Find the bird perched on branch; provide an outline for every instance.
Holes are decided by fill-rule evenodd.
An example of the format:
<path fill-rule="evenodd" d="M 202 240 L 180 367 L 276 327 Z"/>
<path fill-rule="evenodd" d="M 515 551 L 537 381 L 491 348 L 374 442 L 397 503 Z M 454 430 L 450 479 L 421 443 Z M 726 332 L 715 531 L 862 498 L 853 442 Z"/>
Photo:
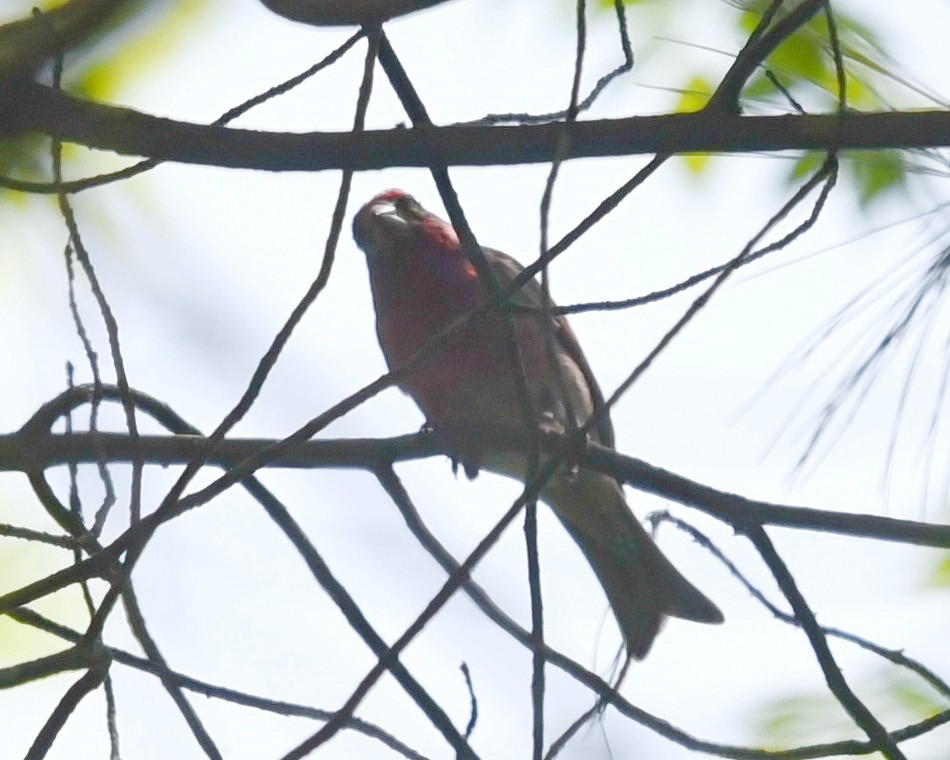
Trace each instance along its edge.
<path fill-rule="evenodd" d="M 531 278 L 508 299 L 510 317 L 500 309 L 489 310 L 468 321 L 400 382 L 472 477 L 480 467 L 525 481 L 529 467 L 526 449 L 504 444 L 506 430 L 512 440 L 525 441 L 532 427 L 561 432 L 576 430 L 604 406 L 603 396 L 566 318 L 545 313 L 541 284 Z M 489 298 L 492 290 L 465 253 L 455 229 L 401 190 L 387 190 L 362 207 L 354 219 L 354 238 L 367 257 L 380 346 L 391 369 L 406 362 L 442 329 Z M 621 630 L 628 654 L 638 660 L 646 655 L 666 615 L 712 624 L 723 620 L 720 610 L 672 566 L 628 508 L 620 484 L 610 476 L 568 465 L 561 466 L 539 493 L 582 550 L 602 585 Z M 505 254 L 482 246 L 485 262 L 498 288 L 505 289 L 524 271 L 522 266 Z M 613 428 L 604 410 L 589 433 L 594 441 L 613 448 Z"/>

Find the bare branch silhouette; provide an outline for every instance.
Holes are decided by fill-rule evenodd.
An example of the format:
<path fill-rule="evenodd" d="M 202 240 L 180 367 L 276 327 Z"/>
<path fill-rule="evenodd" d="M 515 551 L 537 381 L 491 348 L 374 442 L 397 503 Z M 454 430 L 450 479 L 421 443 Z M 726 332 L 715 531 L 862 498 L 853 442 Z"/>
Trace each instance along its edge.
<path fill-rule="evenodd" d="M 829 648 L 828 637 L 850 642 L 921 679 L 947 704 L 950 687 L 936 669 L 858 634 L 819 624 L 771 536 L 775 527 L 949 549 L 950 525 L 811 507 L 770 503 L 713 488 L 602 445 L 587 435 L 701 314 L 736 271 L 801 239 L 829 209 L 842 150 L 916 150 L 917 171 L 947 177 L 946 159 L 932 148 L 950 147 L 950 116 L 939 96 L 927 101 L 934 110 L 857 112 L 854 67 L 873 64 L 852 43 L 853 26 L 825 0 L 730 3 L 746 17 L 745 42 L 717 83 L 699 89 L 714 93 L 699 112 L 582 120 L 610 83 L 633 69 L 634 54 L 623 0 L 612 3 L 623 62 L 586 86 L 582 77 L 589 44 L 585 0 L 575 3 L 576 46 L 567 107 L 561 112 L 495 114 L 445 127 L 434 123 L 408 70 L 382 27 L 395 17 L 443 5 L 441 0 L 261 0 L 272 13 L 313 26 L 355 25 L 359 28 L 308 69 L 249 98 L 208 125 L 157 116 L 62 91 L 63 52 L 104 32 L 122 0 L 76 0 L 0 27 L 0 138 L 49 137 L 50 182 L 0 177 L 0 187 L 54 197 L 67 235 L 65 300 L 93 382 L 73 388 L 73 367 L 67 366 L 69 389 L 38 407 L 18 431 L 0 435 L 0 471 L 25 473 L 35 502 L 58 525 L 60 533 L 0 523 L 0 537 L 29 542 L 60 558 L 60 568 L 0 595 L 0 615 L 61 639 L 56 650 L 0 669 L 0 688 L 16 688 L 49 675 L 79 672 L 32 738 L 26 760 L 45 758 L 84 697 L 102 687 L 111 758 L 119 758 L 119 703 L 109 668 L 122 665 L 153 677 L 207 758 L 227 756 L 192 703 L 197 694 L 251 709 L 320 721 L 281 746 L 285 760 L 305 758 L 344 730 L 360 734 L 401 757 L 426 760 L 406 739 L 356 715 L 378 682 L 389 681 L 456 758 L 478 758 L 490 691 L 466 653 L 455 687 L 465 686 L 466 705 L 449 711 L 404 654 L 459 591 L 530 663 L 520 692 L 534 760 L 556 757 L 591 722 L 610 710 L 691 751 L 740 760 L 786 760 L 880 753 L 891 760 L 907 758 L 906 742 L 950 723 L 950 707 L 891 731 L 850 684 Z M 617 660 L 607 679 L 552 647 L 540 590 L 550 564 L 539 557 L 536 503 L 550 477 L 580 468 L 712 516 L 749 541 L 778 584 L 791 612 L 770 601 L 709 537 L 675 516 L 656 516 L 683 529 L 724 564 L 735 582 L 781 621 L 801 629 L 828 690 L 865 737 L 768 749 L 705 740 L 630 702 L 620 691 L 631 660 Z M 71 199 L 72 194 L 127 179 L 165 162 L 272 171 L 341 171 L 319 265 L 223 417 L 205 437 L 172 408 L 141 391 L 130 381 L 124 350 L 131 342 L 108 298 L 118 286 L 98 272 Z M 342 683 L 344 697 L 334 710 L 266 698 L 194 678 L 170 666 L 133 587 L 132 574 L 159 528 L 226 493 L 237 484 L 250 494 L 345 621 L 353 642 L 370 650 L 372 666 Z M 238 438 L 231 434 L 255 407 L 292 335 L 328 288 L 344 226 L 354 172 L 395 167 L 428 168 L 464 253 L 488 296 L 426 339 L 408 359 L 305 420 L 285 438 Z M 554 307 L 548 267 L 676 154 L 814 150 L 778 210 L 757 225 L 728 260 L 647 295 Z M 484 440 L 527 461 L 522 491 L 459 560 L 424 522 L 395 465 L 428 457 L 458 456 L 438 429 L 389 438 L 312 440 L 332 423 L 389 387 L 400 386 L 484 316 L 498 316 L 525 434 L 485 426 Z M 437 585 L 393 640 L 329 560 L 330 539 L 309 533 L 293 502 L 284 503 L 257 478 L 266 470 L 360 469 L 373 477 L 419 545 L 438 565 Z M 590 415 L 556 433 L 545 430 L 534 404 L 514 325 L 523 318 L 519 297 L 528 282 L 543 294 L 531 307 L 544 318 L 547 361 L 557 366 L 554 317 L 569 313 L 626 309 L 704 286 L 642 355 L 630 359 L 613 394 Z M 549 164 L 540 200 L 539 256 L 509 281 L 497 282 L 449 173 L 456 167 Z M 868 350 L 825 405 L 806 456 L 810 456 L 844 410 L 855 407 L 887 358 L 921 321 L 932 332 L 948 289 L 948 253 L 942 244 L 921 277 L 895 297 Z M 350 131 L 293 133 L 226 127 L 230 122 L 334 66 L 365 38 L 366 48 Z M 554 193 L 565 162 L 580 158 L 642 155 L 646 163 L 552 245 L 548 240 Z M 530 622 L 518 623 L 471 576 L 523 509 Z M 807 113 L 790 69 L 772 68 L 777 53 L 804 39 L 817 42 L 823 73 L 807 81 L 822 88 L 824 113 Z M 76 180 L 64 179 L 64 143 L 145 159 L 119 170 Z M 412 126 L 366 131 L 377 62 Z M 66 589 L 82 597 L 84 624 L 66 626 L 28 607 Z M 88 283 L 107 341 L 112 370 L 102 368 L 77 293 L 77 274 Z M 583 698 L 558 725 L 552 713 L 554 675 L 579 687 Z M 142 655 L 104 643 L 121 601 L 130 633 Z M 81 480 L 96 467 L 105 495 L 94 515 L 82 501 Z M 109 469 L 119 462 L 131 470 L 131 486 L 120 515 Z M 155 493 L 143 487 L 146 472 L 177 464 L 171 486 Z M 902 414 L 923 349 L 920 337 L 897 405 Z M 123 420 L 103 431 L 101 407 L 120 405 Z M 761 109 L 760 83 L 779 116 L 742 115 Z M 819 343 L 863 301 L 859 296 L 815 340 Z M 947 358 L 936 394 L 939 406 L 950 383 Z M 158 435 L 139 432 L 144 418 L 168 432 Z M 563 368 L 548 379 L 567 397 Z M 934 411 L 928 435 L 936 437 L 940 420 Z M 914 161 L 902 158 L 901 172 L 911 172 Z M 64 481 L 49 471 L 65 464 Z"/>

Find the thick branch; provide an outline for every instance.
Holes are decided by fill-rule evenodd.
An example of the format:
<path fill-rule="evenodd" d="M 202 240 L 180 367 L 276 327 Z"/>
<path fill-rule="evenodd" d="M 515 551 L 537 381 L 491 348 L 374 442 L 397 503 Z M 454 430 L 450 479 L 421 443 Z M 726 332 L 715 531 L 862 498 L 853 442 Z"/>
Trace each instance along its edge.
<path fill-rule="evenodd" d="M 635 488 L 702 510 L 739 528 L 753 523 L 827 532 L 950 549 L 950 525 L 938 525 L 871 515 L 773 504 L 721 491 L 591 442 L 580 457 L 588 467 L 610 474 Z M 68 436 L 58 435 L 28 436 L 17 434 L 0 436 L 0 471 L 21 471 L 69 463 L 130 462 L 138 449 L 150 465 L 184 465 L 207 446 L 206 438 L 198 436 L 140 436 L 136 448 L 127 434 L 79 433 Z M 284 468 L 312 468 L 331 467 L 375 470 L 382 464 L 447 453 L 436 435 L 417 434 L 384 439 L 359 439 L 308 441 L 280 454 L 266 464 Z M 223 441 L 206 463 L 229 468 L 277 443 L 268 439 L 230 439 Z M 548 449 L 556 448 L 559 438 L 552 435 Z M 513 444 L 510 434 L 506 443 Z"/>
<path fill-rule="evenodd" d="M 64 5 L 8 23 L 0 27 L 0 81 L 31 70 L 43 62 L 84 39 L 99 28 L 127 0 L 72 0 Z"/>
<path fill-rule="evenodd" d="M 76 98 L 32 82 L 0 101 L 0 123 L 5 134 L 39 131 L 61 140 L 127 155 L 150 157 L 166 161 L 277 171 L 342 169 L 363 170 L 402 166 L 506 165 L 551 161 L 566 130 L 569 136 L 563 158 L 575 158 L 656 153 L 776 151 L 794 149 L 845 149 L 920 148 L 950 145 L 950 112 L 934 111 L 820 115 L 747 116 L 709 112 L 633 117 L 621 119 L 519 126 L 467 126 L 404 128 L 360 133 L 283 133 L 254 131 L 186 123 Z"/>
<path fill-rule="evenodd" d="M 585 463 L 592 468 L 611 474 L 632 487 L 706 512 L 739 528 L 753 523 L 819 531 L 941 548 L 950 548 L 950 525 L 941 525 L 863 514 L 773 504 L 714 489 L 643 461 L 594 444 L 589 444 Z"/>
<path fill-rule="evenodd" d="M 392 18 L 440 4 L 446 0 L 261 0 L 262 4 L 275 13 L 289 19 L 316 26 L 341 25 L 365 25 L 382 22 Z"/>

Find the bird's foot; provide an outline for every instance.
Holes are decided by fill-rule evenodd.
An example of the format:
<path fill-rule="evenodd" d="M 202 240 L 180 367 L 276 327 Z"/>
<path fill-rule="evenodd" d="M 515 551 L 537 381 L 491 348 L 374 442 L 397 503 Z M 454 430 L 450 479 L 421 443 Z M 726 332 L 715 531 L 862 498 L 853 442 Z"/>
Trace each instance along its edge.
<path fill-rule="evenodd" d="M 576 432 L 576 428 L 566 429 L 563 423 L 552 414 L 544 413 L 539 421 L 538 430 L 542 438 L 542 442 L 553 449 L 558 447 L 564 443 L 564 438 Z M 565 478 L 568 482 L 574 482 L 578 479 L 580 471 L 580 465 L 586 454 L 586 445 L 590 438 L 588 434 L 581 438 L 577 439 L 572 444 L 564 457 L 563 465 L 559 472 L 561 477 Z"/>
<path fill-rule="evenodd" d="M 564 425 L 557 418 L 553 412 L 548 410 L 542 412 L 538 421 L 538 430 L 543 435 L 562 435 L 565 431 Z"/>
<path fill-rule="evenodd" d="M 468 479 L 472 480 L 476 478 L 480 471 L 480 466 L 474 461 L 456 456 L 450 456 L 451 464 L 453 475 L 458 476 L 458 471 L 460 466 Z"/>

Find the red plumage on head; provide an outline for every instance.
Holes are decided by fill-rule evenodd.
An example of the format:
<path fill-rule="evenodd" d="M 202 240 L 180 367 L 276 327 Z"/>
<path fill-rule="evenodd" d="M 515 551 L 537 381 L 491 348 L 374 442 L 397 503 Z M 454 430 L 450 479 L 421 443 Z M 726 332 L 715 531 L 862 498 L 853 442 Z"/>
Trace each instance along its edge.
<path fill-rule="evenodd" d="M 377 194 L 370 202 L 370 204 L 385 201 L 394 202 L 402 198 L 408 197 L 408 193 L 398 188 L 390 188 Z"/>
<path fill-rule="evenodd" d="M 427 211 L 402 189 L 388 189 L 375 196 L 354 218 L 354 235 L 367 256 L 381 346 L 391 369 L 402 366 L 430 343 L 430 354 L 400 379 L 400 385 L 413 399 L 471 473 L 482 467 L 523 480 L 530 471 L 526 454 L 497 443 L 510 433 L 513 438 L 536 424 L 568 431 L 591 420 L 596 411 L 602 416 L 589 432 L 593 440 L 612 447 L 613 435 L 600 389 L 565 318 L 544 313 L 541 285 L 530 279 L 518 293 L 519 303 L 538 308 L 505 316 L 496 310 L 475 314 L 437 345 L 429 342 L 448 326 L 483 302 L 488 297 L 451 224 Z M 605 591 L 623 633 L 629 656 L 643 658 L 667 615 L 703 622 L 721 622 L 722 612 L 669 563 L 631 513 L 619 484 L 608 476 L 582 469 L 564 468 L 549 479 L 541 494 L 580 546 Z M 497 250 L 482 248 L 486 264 L 502 288 L 511 284 L 524 270 L 518 262 Z M 521 365 L 513 367 L 508 342 L 514 341 Z M 529 409 L 515 378 L 520 371 Z M 524 417 L 533 411 L 534 421 Z"/>

